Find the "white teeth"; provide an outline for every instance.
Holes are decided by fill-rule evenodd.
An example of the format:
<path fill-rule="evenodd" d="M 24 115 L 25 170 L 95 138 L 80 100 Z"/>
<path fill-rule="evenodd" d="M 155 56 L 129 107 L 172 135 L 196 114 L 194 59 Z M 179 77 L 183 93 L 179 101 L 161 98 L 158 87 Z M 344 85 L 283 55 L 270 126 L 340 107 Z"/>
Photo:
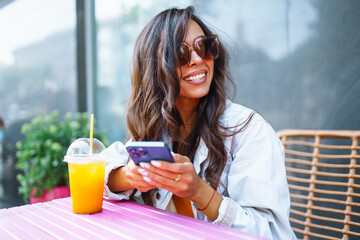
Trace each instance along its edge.
<path fill-rule="evenodd" d="M 205 75 L 205 73 L 202 73 L 194 76 L 192 76 L 188 78 L 184 78 L 184 80 L 189 81 L 198 80 L 204 77 Z"/>

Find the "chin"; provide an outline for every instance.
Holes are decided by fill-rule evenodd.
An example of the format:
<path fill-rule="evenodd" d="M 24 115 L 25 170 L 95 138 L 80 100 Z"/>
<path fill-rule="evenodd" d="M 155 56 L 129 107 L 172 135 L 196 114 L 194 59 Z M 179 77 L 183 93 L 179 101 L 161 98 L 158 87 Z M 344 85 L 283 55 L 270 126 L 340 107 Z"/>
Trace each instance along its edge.
<path fill-rule="evenodd" d="M 196 91 L 198 92 L 193 92 L 182 95 L 184 97 L 195 99 L 199 99 L 206 96 L 209 92 L 210 91 Z"/>

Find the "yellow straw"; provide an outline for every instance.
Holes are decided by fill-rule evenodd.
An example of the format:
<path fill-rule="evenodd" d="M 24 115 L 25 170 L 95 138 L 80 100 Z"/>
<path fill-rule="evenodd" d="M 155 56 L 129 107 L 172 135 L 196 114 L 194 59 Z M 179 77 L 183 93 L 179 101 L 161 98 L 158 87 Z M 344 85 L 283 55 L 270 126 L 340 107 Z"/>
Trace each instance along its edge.
<path fill-rule="evenodd" d="M 90 155 L 92 155 L 93 149 L 93 132 L 94 118 L 94 114 L 91 114 L 90 121 Z"/>

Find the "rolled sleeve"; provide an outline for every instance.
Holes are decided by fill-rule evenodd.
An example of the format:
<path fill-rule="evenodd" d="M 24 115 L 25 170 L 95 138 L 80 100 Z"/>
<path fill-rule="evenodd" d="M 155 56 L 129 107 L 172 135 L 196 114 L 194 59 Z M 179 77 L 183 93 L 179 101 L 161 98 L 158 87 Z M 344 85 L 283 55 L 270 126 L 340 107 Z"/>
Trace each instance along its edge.
<path fill-rule="evenodd" d="M 236 202 L 230 198 L 224 197 L 219 209 L 219 215 L 217 219 L 212 223 L 234 228 L 263 237 L 272 237 L 273 235 L 269 226 L 269 216 L 266 216 L 267 213 L 263 212 L 259 209 L 255 209 L 250 207 L 242 207 Z M 272 217 L 270 213 L 270 220 Z"/>
<path fill-rule="evenodd" d="M 236 215 L 240 207 L 236 202 L 231 199 L 227 197 L 223 197 L 223 201 L 221 203 L 219 210 L 219 214 L 218 218 L 212 223 L 230 227 L 232 226 Z"/>
<path fill-rule="evenodd" d="M 104 157 L 106 163 L 105 172 L 104 187 L 104 191 L 103 195 L 105 199 L 112 200 L 129 200 L 130 195 L 131 195 L 134 190 L 129 190 L 120 192 L 116 192 L 116 193 L 111 191 L 108 186 L 108 181 L 109 175 L 111 172 L 113 170 L 126 165 L 129 156 L 126 150 L 124 145 L 120 142 L 115 142 L 109 146 L 106 150 L 101 153 Z"/>

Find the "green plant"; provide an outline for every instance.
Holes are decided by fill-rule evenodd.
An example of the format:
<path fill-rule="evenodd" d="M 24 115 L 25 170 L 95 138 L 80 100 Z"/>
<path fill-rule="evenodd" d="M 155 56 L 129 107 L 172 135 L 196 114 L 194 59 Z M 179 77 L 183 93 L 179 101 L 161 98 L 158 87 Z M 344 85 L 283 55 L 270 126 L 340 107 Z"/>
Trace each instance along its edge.
<path fill-rule="evenodd" d="M 89 137 L 90 130 L 88 117 L 87 113 L 66 114 L 62 121 L 57 110 L 47 115 L 35 117 L 30 123 L 23 124 L 21 132 L 25 135 L 24 140 L 17 142 L 16 146 L 18 150 L 17 151 L 18 162 L 15 167 L 18 169 L 23 170 L 24 174 L 18 174 L 17 178 L 20 184 L 18 191 L 23 197 L 24 201 L 27 203 L 34 187 L 36 190 L 36 197 L 42 196 L 44 189 L 49 190 L 55 186 L 68 185 L 68 170 L 67 165 L 63 160 L 67 150 L 71 143 L 78 138 Z M 94 137 L 100 140 L 107 146 L 108 144 L 105 134 L 98 134 L 94 129 Z"/>

